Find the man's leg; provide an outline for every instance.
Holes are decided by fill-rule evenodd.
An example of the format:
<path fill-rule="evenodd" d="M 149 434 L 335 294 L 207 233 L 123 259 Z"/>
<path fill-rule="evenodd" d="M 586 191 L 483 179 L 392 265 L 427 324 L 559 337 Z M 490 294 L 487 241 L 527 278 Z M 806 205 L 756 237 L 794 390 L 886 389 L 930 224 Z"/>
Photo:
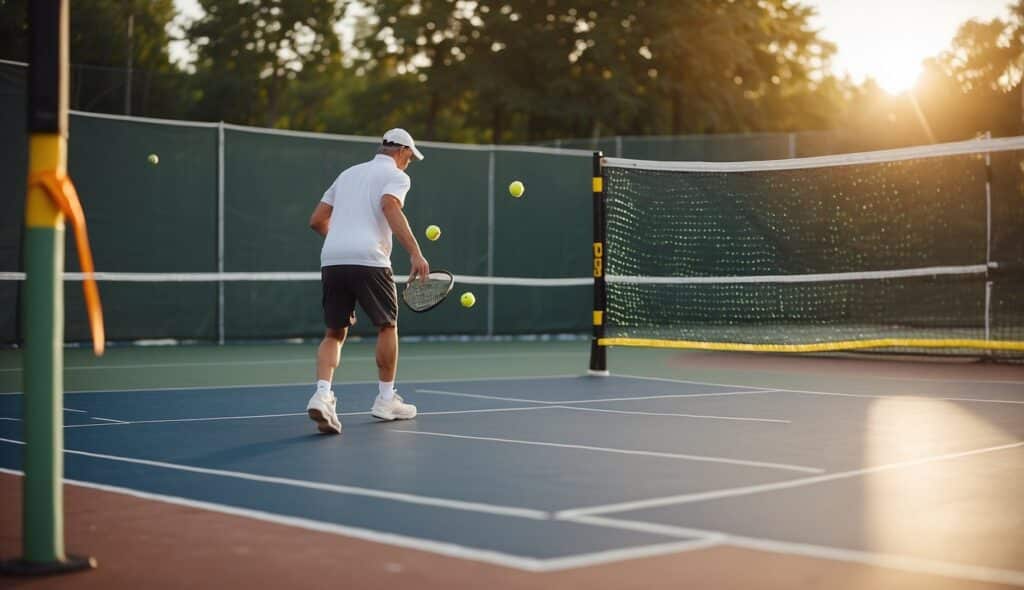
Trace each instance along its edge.
<path fill-rule="evenodd" d="M 371 318 L 378 331 L 378 337 L 376 347 L 376 360 L 378 368 L 379 390 L 371 411 L 372 416 L 385 420 L 410 419 L 416 416 L 416 406 L 406 403 L 395 391 L 395 382 L 398 354 L 398 331 L 397 327 L 398 313 L 397 292 L 390 268 L 368 269 L 358 297 L 359 303 Z"/>
<path fill-rule="evenodd" d="M 336 399 L 331 389 L 331 384 L 335 370 L 339 367 L 341 349 L 347 334 L 347 327 L 335 329 L 328 328 L 319 346 L 317 356 L 317 388 L 307 406 L 307 413 L 312 420 L 317 423 L 319 431 L 325 433 L 341 433 L 341 424 L 336 414 Z"/>
<path fill-rule="evenodd" d="M 339 329 L 327 329 L 318 349 L 317 358 L 317 368 L 316 372 L 319 388 L 321 382 L 326 382 L 329 390 L 335 371 L 340 363 L 340 354 L 347 335 L 347 328 L 341 328 Z"/>
<path fill-rule="evenodd" d="M 370 413 L 377 418 L 386 420 L 409 419 L 416 416 L 417 410 L 414 405 L 405 403 L 401 396 L 397 395 L 394 388 L 394 382 L 397 368 L 398 348 L 398 340 L 397 327 L 393 325 L 381 325 L 379 329 L 376 351 L 379 381 L 379 392 Z"/>
<path fill-rule="evenodd" d="M 376 360 L 378 368 L 379 381 L 383 383 L 394 383 L 397 369 L 398 343 L 397 326 L 390 325 L 380 326 L 376 348 Z"/>
<path fill-rule="evenodd" d="M 308 415 L 317 425 L 319 431 L 325 433 L 341 433 L 341 423 L 336 414 L 337 402 L 331 387 L 334 374 L 340 363 L 340 352 L 349 328 L 354 322 L 355 297 L 347 286 L 348 268 L 341 266 L 322 268 L 322 304 L 326 328 L 324 336 L 318 348 L 316 373 L 317 377 L 316 391 L 310 399 L 307 408 Z"/>

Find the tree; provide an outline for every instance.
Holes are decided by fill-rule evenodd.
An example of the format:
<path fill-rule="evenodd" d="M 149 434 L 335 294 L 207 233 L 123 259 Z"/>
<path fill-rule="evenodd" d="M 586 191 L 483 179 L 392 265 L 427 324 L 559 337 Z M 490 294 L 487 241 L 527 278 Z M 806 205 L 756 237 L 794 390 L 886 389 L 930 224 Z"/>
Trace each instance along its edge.
<path fill-rule="evenodd" d="M 442 0 L 369 0 L 382 28 L 358 39 L 368 68 L 386 66 L 422 83 L 428 132 L 437 129 L 439 116 L 465 116 L 466 122 L 489 130 L 481 138 L 496 142 L 506 138 L 531 141 L 548 137 L 589 135 L 608 131 L 620 133 L 735 131 L 793 126 L 810 127 L 827 124 L 835 95 L 824 72 L 834 48 L 808 27 L 811 10 L 790 0 L 689 0 L 584 1 L 576 0 L 481 0 L 477 2 L 450 2 Z M 795 108 L 786 108 L 792 96 L 802 100 Z"/>
<path fill-rule="evenodd" d="M 200 0 L 204 15 L 186 28 L 185 36 L 196 56 L 196 74 L 201 93 L 194 115 L 199 118 L 275 127 L 286 115 L 287 89 L 294 84 L 313 81 L 329 72 L 336 75 L 340 64 L 340 42 L 333 28 L 344 12 L 347 0 Z M 317 94 L 307 107 L 312 108 L 328 96 Z"/>
<path fill-rule="evenodd" d="M 1010 20 L 995 19 L 987 22 L 973 20 L 961 25 L 949 49 L 925 63 L 925 71 L 915 93 L 921 97 L 923 110 L 940 126 L 941 136 L 947 139 L 963 139 L 980 132 L 990 131 L 998 135 L 1013 135 L 1024 131 L 1021 121 L 1021 79 L 1024 72 L 1024 0 L 1018 0 L 1011 8 Z"/>
<path fill-rule="evenodd" d="M 0 58 L 8 60 L 24 62 L 28 62 L 28 17 L 27 12 L 28 0 L 0 0 Z"/>
<path fill-rule="evenodd" d="M 172 116 L 182 114 L 180 95 L 182 85 L 180 74 L 170 62 L 168 57 L 169 25 L 176 14 L 173 0 L 90 0 L 90 2 L 70 2 L 70 57 L 72 62 L 70 95 L 72 108 L 120 113 L 125 111 L 125 87 L 129 80 L 127 72 L 129 61 L 134 74 L 132 78 L 132 112 Z M 28 45 L 27 0 L 0 0 L 0 58 L 28 62 Z M 130 17 L 133 22 L 131 40 L 128 34 L 128 25 Z"/>

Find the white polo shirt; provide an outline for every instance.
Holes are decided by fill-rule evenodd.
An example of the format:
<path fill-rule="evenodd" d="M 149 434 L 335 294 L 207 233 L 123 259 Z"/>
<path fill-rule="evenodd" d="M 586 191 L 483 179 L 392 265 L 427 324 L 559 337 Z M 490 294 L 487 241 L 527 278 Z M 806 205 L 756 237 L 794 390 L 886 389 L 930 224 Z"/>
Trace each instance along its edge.
<path fill-rule="evenodd" d="M 383 213 L 382 198 L 385 194 L 394 195 L 404 205 L 405 197 L 411 186 L 411 181 L 408 175 L 398 168 L 393 158 L 379 153 L 373 160 L 349 168 L 342 172 L 322 197 L 321 201 L 333 207 L 329 228 L 321 253 L 321 266 L 344 265 L 356 265 L 391 268 L 392 232 Z"/>

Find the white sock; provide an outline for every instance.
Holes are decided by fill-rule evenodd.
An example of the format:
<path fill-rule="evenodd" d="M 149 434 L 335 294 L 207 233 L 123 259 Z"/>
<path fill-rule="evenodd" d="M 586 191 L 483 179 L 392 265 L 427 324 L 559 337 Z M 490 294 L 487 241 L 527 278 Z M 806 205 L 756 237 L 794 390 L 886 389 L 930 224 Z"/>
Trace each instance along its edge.
<path fill-rule="evenodd" d="M 329 396 L 331 388 L 331 384 L 330 381 L 324 380 L 317 380 L 317 394 Z"/>
<path fill-rule="evenodd" d="M 394 395 L 394 382 L 387 382 L 379 381 L 379 395 L 384 401 L 388 401 L 392 399 Z"/>

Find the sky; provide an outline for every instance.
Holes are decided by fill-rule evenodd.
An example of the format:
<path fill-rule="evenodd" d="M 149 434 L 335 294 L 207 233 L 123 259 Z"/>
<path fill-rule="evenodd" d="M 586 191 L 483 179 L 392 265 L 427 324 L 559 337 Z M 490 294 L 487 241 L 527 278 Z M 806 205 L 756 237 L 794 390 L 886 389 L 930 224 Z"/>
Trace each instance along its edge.
<path fill-rule="evenodd" d="M 947 48 L 960 25 L 970 19 L 990 20 L 997 17 L 1007 17 L 1010 0 L 801 0 L 801 4 L 817 8 L 818 16 L 813 19 L 812 26 L 821 31 L 821 36 L 837 45 L 837 53 L 833 61 L 833 70 L 840 76 L 848 74 L 858 83 L 871 76 L 888 92 L 899 93 L 912 87 L 920 71 L 921 62 Z M 174 0 L 180 13 L 193 17 L 199 12 L 196 0 Z M 172 47 L 172 59 L 178 62 L 184 50 L 180 47 Z"/>
<path fill-rule="evenodd" d="M 920 62 L 947 49 L 959 26 L 970 19 L 988 20 L 1007 17 L 1010 0 L 802 0 L 803 4 L 815 7 L 819 13 L 811 24 L 821 31 L 821 36 L 837 45 L 837 53 L 833 61 L 833 69 L 839 75 L 850 74 L 858 83 L 870 75 L 888 92 L 898 93 L 911 88 L 920 72 Z"/>

